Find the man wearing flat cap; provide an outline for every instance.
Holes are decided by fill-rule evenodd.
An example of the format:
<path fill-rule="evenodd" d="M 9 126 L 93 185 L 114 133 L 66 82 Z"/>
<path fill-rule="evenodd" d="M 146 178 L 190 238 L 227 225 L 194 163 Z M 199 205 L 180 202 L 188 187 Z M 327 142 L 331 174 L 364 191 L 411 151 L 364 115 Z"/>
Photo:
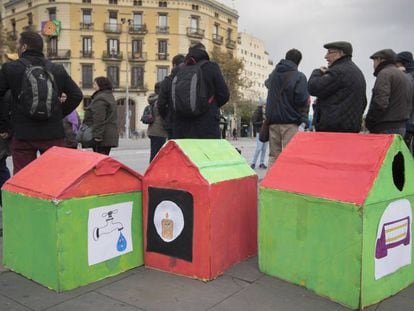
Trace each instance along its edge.
<path fill-rule="evenodd" d="M 396 53 L 390 49 L 384 49 L 374 53 L 370 58 L 373 60 L 374 74 L 376 80 L 372 92 L 372 96 L 368 112 L 366 118 L 366 127 L 372 133 L 376 133 L 399 134 L 404 137 L 406 130 L 406 123 L 409 117 L 412 108 L 413 88 L 410 80 L 407 75 L 397 68 L 396 63 Z"/>
<path fill-rule="evenodd" d="M 325 57 L 329 67 L 322 67 L 313 71 L 308 82 L 309 94 L 318 98 L 314 107 L 314 123 L 316 131 L 331 132 L 359 132 L 362 124 L 362 116 L 367 103 L 366 94 L 366 84 L 365 79 L 361 71 L 352 60 L 352 45 L 348 42 L 340 41 L 325 44 L 324 46 L 327 50 Z"/>

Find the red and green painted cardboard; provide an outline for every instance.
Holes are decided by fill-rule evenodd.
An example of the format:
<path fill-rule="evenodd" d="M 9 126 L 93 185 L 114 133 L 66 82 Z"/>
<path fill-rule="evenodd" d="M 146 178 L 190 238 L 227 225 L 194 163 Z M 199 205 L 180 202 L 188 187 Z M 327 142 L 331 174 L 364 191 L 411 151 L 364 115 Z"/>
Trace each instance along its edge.
<path fill-rule="evenodd" d="M 259 268 L 263 272 L 306 287 L 321 295 L 354 309 L 374 304 L 396 293 L 414 282 L 414 265 L 412 261 L 413 243 L 412 235 L 414 195 L 414 160 L 400 136 L 385 135 L 324 133 L 298 133 L 287 146 L 260 185 L 259 226 L 258 232 L 259 248 Z"/>
<path fill-rule="evenodd" d="M 49 150 L 10 179 L 3 188 L 4 253 L 4 266 L 50 288 L 59 291 L 72 289 L 111 276 L 143 264 L 142 211 L 142 177 L 137 173 L 109 157 L 95 153 L 55 147 Z"/>
<path fill-rule="evenodd" d="M 208 140 L 183 139 L 168 142 L 159 152 L 144 175 L 143 184 L 144 234 L 144 254 L 146 266 L 199 279 L 210 280 L 223 273 L 228 267 L 257 253 L 257 176 L 233 146 L 225 140 Z"/>

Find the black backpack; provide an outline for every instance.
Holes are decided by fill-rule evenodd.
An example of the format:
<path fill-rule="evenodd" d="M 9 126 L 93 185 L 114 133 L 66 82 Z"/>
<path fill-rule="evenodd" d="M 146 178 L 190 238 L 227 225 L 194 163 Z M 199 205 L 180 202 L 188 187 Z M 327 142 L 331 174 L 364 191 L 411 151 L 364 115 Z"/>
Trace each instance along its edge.
<path fill-rule="evenodd" d="M 21 58 L 20 61 L 24 64 L 26 68 L 22 78 L 22 82 L 21 91 L 17 99 L 17 107 L 23 114 L 32 119 L 37 120 L 48 120 L 58 109 L 58 105 L 61 105 L 59 98 L 59 92 L 52 73 L 51 70 L 52 64 L 48 62 L 44 65 L 32 65 L 27 59 Z"/>
<path fill-rule="evenodd" d="M 151 105 L 147 105 L 144 109 L 144 111 L 141 118 L 141 122 L 145 124 L 151 124 L 153 123 L 155 118 L 154 119 L 153 107 Z"/>
<path fill-rule="evenodd" d="M 202 66 L 208 62 L 207 60 L 203 60 L 191 65 L 183 65 L 178 71 L 172 81 L 171 93 L 173 105 L 173 110 L 178 116 L 187 117 L 195 117 L 207 112 L 209 105 L 209 99 L 208 97 L 206 83 L 203 77 Z"/>

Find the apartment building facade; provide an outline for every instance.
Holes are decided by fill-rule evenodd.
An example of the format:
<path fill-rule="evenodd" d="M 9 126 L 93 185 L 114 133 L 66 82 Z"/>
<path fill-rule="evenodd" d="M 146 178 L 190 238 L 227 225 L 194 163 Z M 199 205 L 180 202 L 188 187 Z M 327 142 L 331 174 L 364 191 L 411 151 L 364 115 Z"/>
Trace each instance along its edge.
<path fill-rule="evenodd" d="M 45 43 L 45 55 L 54 62 L 62 64 L 81 88 L 85 96 L 83 105 L 87 106 L 93 93 L 92 84 L 94 78 L 98 76 L 107 76 L 114 84 L 114 95 L 118 102 L 119 130 L 122 136 L 125 130 L 125 116 L 129 114 L 129 128 L 132 133 L 140 132 L 147 127 L 138 121 L 147 102 L 147 95 L 154 90 L 155 83 L 162 80 L 170 73 L 172 57 L 179 53 L 186 54 L 189 46 L 196 41 L 202 42 L 210 52 L 215 47 L 236 54 L 238 15 L 236 11 L 214 0 L 182 0 L 172 1 L 136 0 L 1 0 L 3 5 L 2 22 L 9 38 L 17 39 L 20 32 L 28 29 L 41 33 Z M 129 98 L 127 108 L 125 98 Z"/>
<path fill-rule="evenodd" d="M 243 61 L 244 67 L 243 76 L 247 81 L 248 86 L 241 90 L 244 98 L 256 102 L 266 100 L 267 93 L 267 89 L 264 84 L 265 81 L 273 69 L 273 63 L 269 56 L 264 43 L 262 40 L 252 35 L 245 32 L 239 32 L 238 36 L 237 53 L 237 58 Z"/>

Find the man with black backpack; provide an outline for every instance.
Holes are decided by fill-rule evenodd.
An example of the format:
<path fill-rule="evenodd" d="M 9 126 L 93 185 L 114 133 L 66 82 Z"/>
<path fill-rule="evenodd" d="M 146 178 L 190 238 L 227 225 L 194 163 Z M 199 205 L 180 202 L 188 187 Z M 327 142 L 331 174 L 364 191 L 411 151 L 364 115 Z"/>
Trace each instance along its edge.
<path fill-rule="evenodd" d="M 14 174 L 37 158 L 37 152 L 43 153 L 52 146 L 64 146 L 64 133 L 62 118 L 74 110 L 82 100 L 82 92 L 63 67 L 46 60 L 43 54 L 43 40 L 39 33 L 28 31 L 20 34 L 17 48 L 20 59 L 3 65 L 0 71 L 0 109 L 5 104 L 1 98 L 10 88 L 12 94 L 11 117 L 11 124 L 13 135 L 11 146 L 11 151 L 13 160 Z M 66 101 L 62 104 L 59 99 L 63 92 L 67 95 Z"/>
<path fill-rule="evenodd" d="M 219 108 L 225 104 L 229 98 L 229 91 L 223 76 L 217 63 L 211 61 L 203 43 L 197 43 L 190 47 L 183 66 L 180 66 L 172 81 L 171 91 L 173 116 L 173 122 L 172 126 L 174 138 L 190 138 L 221 139 L 220 124 L 220 115 Z"/>

